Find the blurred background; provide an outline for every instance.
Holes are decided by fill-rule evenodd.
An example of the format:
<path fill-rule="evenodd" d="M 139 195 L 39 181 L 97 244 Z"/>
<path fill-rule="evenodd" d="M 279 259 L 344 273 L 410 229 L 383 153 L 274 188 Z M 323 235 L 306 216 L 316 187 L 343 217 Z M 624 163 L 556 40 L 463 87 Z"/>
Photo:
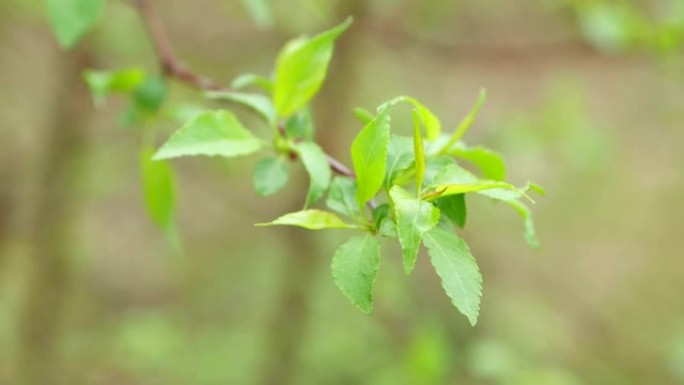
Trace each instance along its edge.
<path fill-rule="evenodd" d="M 483 199 L 469 199 L 470 219 L 464 235 L 479 262 L 485 281 L 481 317 L 473 329 L 450 303 L 423 254 L 412 277 L 403 275 L 399 250 L 388 241 L 375 290 L 375 315 L 363 316 L 335 287 L 329 271 L 330 258 L 345 234 L 252 226 L 302 206 L 307 177 L 301 167 L 292 167 L 294 181 L 275 198 L 257 198 L 252 191 L 250 175 L 256 158 L 219 161 L 200 158 L 175 161 L 179 230 L 186 253 L 177 255 L 144 212 L 138 162 L 141 131 L 122 123 L 125 101 L 114 99 L 97 111 L 81 78 L 83 69 L 157 68 L 150 41 L 134 9 L 125 1 L 110 1 L 103 22 L 76 50 L 64 54 L 57 48 L 38 0 L 0 0 L 0 384 L 176 385 L 251 384 L 491 384 L 495 385 L 684 384 L 684 256 L 682 244 L 684 201 L 684 2 L 680 0 L 623 1 L 583 0 L 273 0 L 267 9 L 257 0 L 153 0 L 179 56 L 193 68 L 224 83 L 246 71 L 268 75 L 280 46 L 292 36 L 322 30 L 353 14 L 355 23 L 339 42 L 328 79 L 314 106 L 318 140 L 327 151 L 350 165 L 349 144 L 360 128 L 350 112 L 354 106 L 370 109 L 398 94 L 414 95 L 439 115 L 446 129 L 452 130 L 473 104 L 482 86 L 490 97 L 465 141 L 499 150 L 508 160 L 510 179 L 518 185 L 530 180 L 544 184 L 548 194 L 533 207 L 542 248 L 528 249 L 517 214 Z M 202 106 L 201 94 L 172 82 L 168 106 Z M 157 123 L 164 137 L 179 125 L 168 118 Z M 392 130 L 408 133 L 408 125 L 399 112 Z"/>

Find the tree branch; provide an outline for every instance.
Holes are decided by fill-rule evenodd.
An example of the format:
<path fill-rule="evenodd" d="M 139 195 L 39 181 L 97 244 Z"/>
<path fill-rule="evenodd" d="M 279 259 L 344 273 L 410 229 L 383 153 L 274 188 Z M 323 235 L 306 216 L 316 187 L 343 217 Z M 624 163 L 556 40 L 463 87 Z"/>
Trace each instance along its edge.
<path fill-rule="evenodd" d="M 134 0 L 134 3 L 143 22 L 150 36 L 163 73 L 168 77 L 173 77 L 180 81 L 202 90 L 220 90 L 225 89 L 221 85 L 209 78 L 192 71 L 176 57 L 163 24 L 157 16 L 149 0 Z"/>
<path fill-rule="evenodd" d="M 181 82 L 198 89 L 208 91 L 230 91 L 229 87 L 225 87 L 219 84 L 210 78 L 195 72 L 188 68 L 184 63 L 179 60 L 175 54 L 163 24 L 157 16 L 151 4 L 151 0 L 134 0 L 135 6 L 151 38 L 162 72 L 166 77 L 173 78 Z M 355 174 L 341 162 L 326 153 L 327 159 L 331 169 L 336 173 L 340 175 L 355 178 Z"/>

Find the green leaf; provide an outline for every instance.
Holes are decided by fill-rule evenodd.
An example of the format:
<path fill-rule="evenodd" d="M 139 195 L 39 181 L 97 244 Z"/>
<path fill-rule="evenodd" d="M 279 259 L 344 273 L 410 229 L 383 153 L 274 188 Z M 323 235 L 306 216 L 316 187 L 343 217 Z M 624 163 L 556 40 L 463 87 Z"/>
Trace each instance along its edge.
<path fill-rule="evenodd" d="M 414 98 L 406 96 L 399 96 L 380 105 L 379 110 L 391 107 L 398 103 L 403 102 L 408 103 L 413 106 L 421 122 L 425 128 L 427 139 L 431 141 L 436 139 L 440 136 L 441 128 L 441 124 L 438 118 L 426 107 Z"/>
<path fill-rule="evenodd" d="M 431 185 L 434 186 L 448 184 L 474 184 L 480 181 L 476 176 L 467 170 L 453 163 L 449 163 L 440 170 L 434 177 Z"/>
<path fill-rule="evenodd" d="M 267 157 L 257 163 L 253 175 L 253 182 L 254 188 L 257 194 L 264 197 L 272 195 L 281 190 L 287 183 L 289 179 L 289 172 L 286 164 L 286 160 L 282 157 Z"/>
<path fill-rule="evenodd" d="M 312 230 L 316 230 L 333 228 L 352 229 L 359 229 L 359 227 L 355 225 L 346 223 L 336 215 L 332 213 L 320 210 L 310 209 L 284 215 L 273 221 L 268 223 L 261 223 L 256 226 L 262 226 L 285 225 L 301 227 Z"/>
<path fill-rule="evenodd" d="M 255 23 L 258 27 L 263 28 L 271 27 L 273 24 L 273 17 L 269 0 L 242 0 L 243 5 L 247 10 L 250 16 Z"/>
<path fill-rule="evenodd" d="M 353 141 L 351 149 L 351 155 L 357 179 L 357 191 L 356 200 L 360 206 L 372 199 L 382 186 L 385 176 L 386 169 L 390 128 L 390 121 L 388 109 L 383 109 L 369 124 L 365 126 Z"/>
<path fill-rule="evenodd" d="M 146 77 L 144 81 L 135 89 L 133 96 L 133 100 L 137 108 L 146 112 L 156 112 L 165 101 L 167 92 L 167 86 L 164 78 L 158 75 L 152 75 Z"/>
<path fill-rule="evenodd" d="M 277 119 L 274 107 L 270 99 L 260 94 L 244 93 L 228 91 L 210 91 L 205 94 L 207 98 L 214 100 L 221 100 L 228 101 L 247 107 L 261 116 L 271 127 L 275 127 L 277 124 Z"/>
<path fill-rule="evenodd" d="M 58 42 L 62 48 L 67 49 L 71 48 L 87 33 L 93 28 L 100 18 L 104 10 L 105 0 L 45 0 L 46 9 L 49 22 L 57 38 Z"/>
<path fill-rule="evenodd" d="M 416 194 L 419 195 L 421 190 L 426 167 L 425 160 L 425 156 L 422 136 L 420 126 L 420 118 L 419 114 L 417 110 L 413 110 L 414 130 L 414 135 L 413 139 L 414 143 L 415 165 L 416 173 Z"/>
<path fill-rule="evenodd" d="M 249 73 L 248 74 L 244 74 L 237 77 L 231 82 L 231 88 L 238 90 L 244 88 L 253 86 L 261 89 L 266 92 L 271 93 L 273 92 L 273 81 L 269 78 Z"/>
<path fill-rule="evenodd" d="M 496 181 L 503 181 L 506 177 L 506 164 L 504 158 L 499 154 L 491 150 L 481 146 L 469 148 L 459 142 L 454 147 L 449 150 L 449 153 L 457 157 L 470 161 L 480 169 L 484 178 Z"/>
<path fill-rule="evenodd" d="M 431 192 L 424 194 L 424 197 L 431 200 L 436 198 L 465 193 L 477 192 L 495 199 L 506 200 L 524 197 L 533 202 L 534 202 L 524 191 L 514 186 L 504 182 L 484 180 L 480 180 L 475 176 L 466 170 L 454 165 L 449 165 L 438 174 L 431 185 L 435 189 Z"/>
<path fill-rule="evenodd" d="M 336 177 L 333 181 L 330 187 L 326 204 L 329 209 L 352 218 L 358 218 L 362 215 L 355 199 L 356 191 L 356 183 L 353 179 L 345 177 Z"/>
<path fill-rule="evenodd" d="M 288 117 L 306 105 L 319 90 L 326 76 L 329 63 L 332 57 L 335 40 L 350 26 L 352 19 L 348 18 L 345 22 L 312 38 L 301 37 L 288 43 L 279 54 L 276 64 L 273 98 L 278 117 Z"/>
<path fill-rule="evenodd" d="M 362 108 L 355 108 L 353 112 L 354 112 L 354 116 L 365 126 L 366 125 L 372 121 L 374 117 L 373 114 L 366 110 Z"/>
<path fill-rule="evenodd" d="M 294 139 L 302 139 L 306 141 L 312 141 L 314 137 L 314 125 L 310 110 L 308 107 L 304 107 L 288 119 L 285 124 L 285 130 L 287 137 Z"/>
<path fill-rule="evenodd" d="M 250 154 L 258 151 L 261 147 L 261 142 L 245 129 L 231 112 L 224 110 L 216 110 L 203 113 L 190 120 L 171 136 L 168 140 L 157 152 L 154 157 L 155 160 L 198 155 L 232 157 Z"/>
<path fill-rule="evenodd" d="M 466 194 L 456 194 L 434 200 L 435 205 L 439 208 L 440 212 L 448 218 L 453 223 L 461 228 L 465 227 L 467 216 L 467 208 L 465 198 Z"/>
<path fill-rule="evenodd" d="M 173 174 L 171 168 L 167 162 L 161 161 L 153 161 L 152 156 L 155 150 L 147 148 L 141 153 L 140 164 L 145 205 L 150 216 L 155 224 L 161 229 L 165 231 L 171 230 L 174 226 L 173 214 L 174 212 L 174 189 Z"/>
<path fill-rule="evenodd" d="M 447 168 L 455 164 L 455 160 L 449 156 L 438 156 L 434 157 L 426 158 L 426 167 L 424 180 L 423 184 L 426 186 L 430 186 L 434 185 L 437 177 Z"/>
<path fill-rule="evenodd" d="M 437 185 L 432 193 L 430 192 L 423 195 L 424 199 L 432 200 L 438 198 L 457 194 L 461 194 L 475 192 L 481 192 L 485 190 L 496 190 L 496 192 L 489 191 L 488 194 L 494 194 L 503 190 L 511 190 L 525 197 L 534 203 L 527 195 L 516 187 L 507 183 L 503 182 L 489 181 L 483 180 L 481 181 L 469 184 L 453 184 Z"/>
<path fill-rule="evenodd" d="M 394 213 L 399 239 L 403 252 L 403 261 L 405 273 L 410 274 L 415 265 L 417 256 L 420 246 L 421 238 L 423 234 L 433 228 L 439 220 L 440 212 L 435 206 L 428 202 L 422 201 L 413 197 L 399 186 L 393 186 L 389 192 L 393 205 Z"/>
<path fill-rule="evenodd" d="M 414 150 L 411 138 L 397 135 L 392 135 L 389 142 L 388 149 L 386 172 L 384 185 L 388 190 L 394 183 L 395 179 L 414 162 Z"/>
<path fill-rule="evenodd" d="M 327 160 L 327 156 L 319 146 L 312 142 L 301 142 L 294 145 L 294 148 L 301 159 L 310 177 L 311 181 L 310 188 L 306 199 L 305 208 L 315 202 L 323 196 L 330 185 L 330 181 L 332 176 L 332 172 Z"/>
<path fill-rule="evenodd" d="M 540 248 L 540 243 L 537 237 L 534 223 L 531 212 L 528 206 L 521 202 L 517 200 L 507 200 L 505 202 L 515 209 L 519 213 L 523 220 L 524 224 L 524 236 L 527 243 L 533 248 Z"/>
<path fill-rule="evenodd" d="M 442 286 L 454 305 L 467 317 L 473 327 L 477 322 L 482 292 L 482 278 L 476 262 L 464 240 L 457 236 L 450 225 L 442 220 L 438 225 L 423 235 L 423 241 L 431 258 L 432 263 L 438 275 L 441 279 Z"/>
<path fill-rule="evenodd" d="M 333 278 L 336 284 L 348 299 L 362 311 L 367 314 L 372 313 L 373 307 L 372 296 L 373 286 L 376 279 L 380 261 L 380 245 L 377 239 L 369 234 L 368 235 L 352 237 L 336 251 L 333 257 L 331 266 Z"/>
<path fill-rule="evenodd" d="M 109 95 L 113 93 L 123 93 L 125 94 L 133 92 L 145 79 L 145 72 L 137 68 L 132 68 L 115 71 L 97 71 L 91 70 L 85 71 L 83 75 L 86 83 L 90 89 L 96 105 L 101 106 Z"/>
<path fill-rule="evenodd" d="M 481 107 L 484 103 L 486 99 L 486 92 L 483 88 L 480 92 L 478 100 L 469 113 L 460 123 L 447 143 L 442 149 L 440 153 L 444 154 L 464 136 L 467 131 L 472 125 L 477 117 L 478 114 Z"/>
<path fill-rule="evenodd" d="M 426 132 L 426 138 L 431 141 L 439 137 L 441 130 L 441 123 L 437 117 L 426 107 L 419 102 L 415 98 L 407 97 L 404 99 L 409 103 L 413 105 L 419 117 L 425 128 Z"/>

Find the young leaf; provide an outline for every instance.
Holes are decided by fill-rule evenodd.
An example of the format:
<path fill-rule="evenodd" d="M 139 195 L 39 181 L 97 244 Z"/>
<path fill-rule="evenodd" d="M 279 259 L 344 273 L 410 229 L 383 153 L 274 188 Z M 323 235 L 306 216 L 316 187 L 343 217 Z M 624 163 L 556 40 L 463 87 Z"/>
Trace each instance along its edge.
<path fill-rule="evenodd" d="M 320 210 L 310 209 L 284 215 L 273 221 L 268 223 L 261 223 L 256 226 L 262 226 L 285 225 L 301 227 L 312 230 L 316 230 L 333 228 L 352 229 L 358 229 L 359 227 L 355 225 L 346 223 L 336 215 L 332 213 Z"/>
<path fill-rule="evenodd" d="M 450 184 L 474 184 L 480 181 L 476 176 L 467 170 L 462 168 L 455 164 L 451 163 L 441 169 L 434 177 L 431 186 Z"/>
<path fill-rule="evenodd" d="M 426 131 L 426 138 L 431 141 L 437 139 L 441 132 L 441 123 L 437 117 L 426 107 L 414 98 L 409 97 L 405 97 L 405 100 L 409 103 L 414 106 L 415 110 L 424 126 Z"/>
<path fill-rule="evenodd" d="M 424 199 L 431 200 L 438 198 L 457 194 L 461 194 L 475 192 L 480 192 L 484 190 L 511 190 L 530 200 L 530 201 L 534 203 L 532 199 L 516 187 L 507 183 L 503 182 L 489 181 L 484 180 L 473 183 L 467 184 L 451 184 L 437 185 L 432 192 L 429 192 L 423 195 Z"/>
<path fill-rule="evenodd" d="M 523 203 L 517 200 L 509 200 L 505 201 L 519 213 L 522 218 L 524 222 L 524 236 L 526 241 L 530 247 L 535 248 L 539 248 L 540 244 L 537 238 L 536 233 L 535 227 L 531 212 L 529 208 Z"/>
<path fill-rule="evenodd" d="M 206 97 L 213 100 L 223 100 L 228 101 L 247 107 L 261 116 L 271 127 L 275 127 L 277 123 L 277 119 L 274 107 L 270 99 L 260 94 L 244 93 L 228 91 L 211 91 L 206 93 Z"/>
<path fill-rule="evenodd" d="M 449 150 L 449 153 L 457 157 L 470 161 L 480 169 L 484 178 L 496 181 L 504 181 L 506 177 L 506 165 L 505 161 L 501 155 L 491 150 L 481 146 L 469 148 L 459 142 Z"/>
<path fill-rule="evenodd" d="M 285 132 L 288 138 L 297 139 L 302 139 L 306 141 L 312 141 L 314 137 L 314 125 L 310 110 L 308 107 L 304 107 L 288 119 L 285 124 Z"/>
<path fill-rule="evenodd" d="M 356 182 L 352 179 L 345 177 L 336 177 L 333 181 L 330 187 L 326 204 L 328 208 L 341 214 L 354 218 L 358 218 L 361 214 L 355 198 L 356 192 Z"/>
<path fill-rule="evenodd" d="M 289 172 L 286 164 L 286 160 L 282 157 L 267 157 L 257 163 L 253 175 L 253 182 L 254 188 L 257 194 L 264 197 L 272 195 L 281 190 L 287 183 L 289 179 Z"/>
<path fill-rule="evenodd" d="M 389 192 L 393 205 L 398 235 L 403 252 L 403 261 L 405 273 L 410 274 L 415 265 L 418 252 L 423 234 L 433 228 L 439 220 L 440 212 L 435 206 L 428 202 L 422 201 L 413 197 L 399 186 L 393 186 Z"/>
<path fill-rule="evenodd" d="M 448 156 L 437 156 L 435 157 L 431 157 L 426 159 L 426 166 L 424 179 L 423 184 L 426 186 L 434 186 L 436 179 L 446 168 L 456 165 L 455 161 L 452 157 Z"/>
<path fill-rule="evenodd" d="M 306 199 L 305 208 L 322 197 L 329 186 L 332 175 L 332 173 L 325 154 L 321 148 L 316 144 L 312 142 L 299 142 L 294 147 L 301 159 L 311 179 L 310 188 Z"/>
<path fill-rule="evenodd" d="M 145 79 L 145 74 L 143 70 L 135 68 L 120 70 L 111 72 L 105 71 L 95 71 L 93 70 L 85 71 L 83 75 L 86 83 L 90 89 L 96 105 L 101 106 L 109 95 L 113 93 L 132 93 Z"/>
<path fill-rule="evenodd" d="M 331 268 L 334 281 L 347 298 L 362 311 L 367 314 L 371 314 L 373 309 L 372 296 L 373 287 L 377 274 L 380 261 L 380 245 L 377 239 L 368 234 L 364 236 L 356 236 L 351 238 L 337 250 L 333 257 Z"/>
<path fill-rule="evenodd" d="M 421 131 L 420 124 L 420 118 L 419 114 L 417 110 L 413 110 L 414 130 L 414 138 L 413 136 L 414 146 L 415 163 L 416 175 L 415 177 L 416 181 L 416 194 L 419 195 L 421 190 L 424 176 L 425 172 L 425 156 Z"/>
<path fill-rule="evenodd" d="M 440 153 L 444 154 L 464 136 L 467 131 L 474 122 L 478 114 L 481 107 L 484 103 L 486 99 L 486 92 L 483 88 L 480 92 L 478 100 L 469 113 L 459 124 L 455 131 L 447 143 L 442 149 Z"/>
<path fill-rule="evenodd" d="M 357 191 L 356 200 L 360 206 L 372 199 L 382 186 L 385 176 L 386 169 L 390 127 L 388 109 L 384 108 L 368 125 L 366 125 L 352 142 L 351 153 L 352 159 L 357 178 Z"/>
<path fill-rule="evenodd" d="M 203 113 L 190 120 L 171 136 L 168 140 L 157 152 L 154 156 L 155 160 L 198 155 L 232 157 L 254 153 L 261 148 L 261 142 L 245 129 L 231 112 L 224 110 L 216 110 Z"/>
<path fill-rule="evenodd" d="M 273 92 L 273 81 L 269 78 L 266 77 L 248 73 L 249 74 L 244 74 L 237 77 L 231 82 L 231 88 L 237 90 L 248 87 L 252 86 L 257 87 L 264 91 L 269 93 L 269 94 Z"/>
<path fill-rule="evenodd" d="M 374 117 L 370 112 L 362 108 L 355 108 L 353 112 L 354 112 L 354 116 L 365 126 L 366 125 L 372 121 Z"/>
<path fill-rule="evenodd" d="M 442 286 L 454 305 L 469 319 L 471 325 L 475 325 L 478 317 L 482 292 L 482 278 L 476 262 L 464 240 L 457 236 L 450 225 L 445 221 L 441 221 L 438 225 L 423 235 L 423 241 L 431 258 L 432 263 L 438 275 L 441 279 Z"/>
<path fill-rule="evenodd" d="M 352 19 L 350 18 L 341 24 L 312 38 L 300 38 L 287 43 L 279 55 L 276 64 L 273 97 L 277 115 L 281 117 L 288 117 L 307 104 L 320 88 L 326 76 L 329 63 L 333 54 L 334 42 L 351 24 Z"/>
<path fill-rule="evenodd" d="M 442 214 L 446 216 L 450 221 L 461 228 L 465 227 L 467 216 L 467 210 L 465 198 L 466 194 L 458 194 L 436 199 L 434 203 L 438 208 Z"/>
<path fill-rule="evenodd" d="M 142 83 L 135 89 L 133 96 L 133 102 L 135 103 L 135 107 L 141 111 L 148 113 L 158 111 L 166 99 L 167 93 L 167 86 L 165 80 L 160 75 L 152 75 L 146 77 Z"/>
<path fill-rule="evenodd" d="M 173 174 L 171 168 L 167 162 L 158 162 L 151 160 L 154 150 L 150 149 L 146 149 L 141 153 L 140 164 L 145 204 L 148 212 L 154 223 L 161 229 L 166 232 L 171 230 L 174 226 L 173 214 L 174 208 L 174 191 Z"/>
<path fill-rule="evenodd" d="M 88 32 L 92 29 L 100 18 L 104 8 L 105 0 L 45 0 L 45 3 L 48 19 L 59 44 L 63 49 L 70 49 Z"/>
<path fill-rule="evenodd" d="M 393 185 L 396 178 L 414 162 L 414 149 L 412 145 L 412 139 L 404 136 L 392 135 L 389 142 L 388 148 L 386 172 L 384 184 L 385 188 L 389 189 Z"/>

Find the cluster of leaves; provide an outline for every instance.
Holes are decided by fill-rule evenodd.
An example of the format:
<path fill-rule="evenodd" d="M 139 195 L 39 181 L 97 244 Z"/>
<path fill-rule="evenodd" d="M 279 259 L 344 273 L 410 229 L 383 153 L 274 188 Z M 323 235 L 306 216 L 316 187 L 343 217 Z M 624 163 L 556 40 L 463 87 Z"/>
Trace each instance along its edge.
<path fill-rule="evenodd" d="M 289 179 L 288 162 L 301 162 L 310 176 L 310 184 L 302 210 L 284 215 L 263 226 L 288 225 L 314 230 L 327 229 L 345 229 L 355 233 L 335 253 L 332 259 L 332 272 L 335 282 L 352 303 L 366 313 L 373 311 L 372 293 L 381 258 L 381 237 L 397 239 L 401 245 L 403 265 L 407 275 L 414 269 L 421 245 L 425 246 L 444 289 L 454 304 L 474 325 L 478 318 L 482 286 L 482 278 L 475 260 L 466 243 L 456 232 L 456 227 L 463 228 L 467 220 L 466 195 L 476 194 L 508 204 L 520 213 L 525 223 L 525 237 L 531 245 L 537 246 L 530 210 L 523 200 L 532 201 L 527 191 L 542 192 L 540 187 L 532 184 L 519 188 L 505 182 L 506 166 L 500 155 L 484 147 L 469 147 L 461 140 L 475 119 L 485 97 L 484 91 L 475 106 L 451 134 L 443 134 L 440 121 L 429 109 L 414 98 L 402 96 L 382 104 L 373 113 L 359 108 L 354 113 L 364 126 L 350 145 L 354 171 L 337 169 L 339 175 L 334 176 L 330 159 L 314 140 L 314 124 L 307 106 L 324 82 L 336 40 L 353 22 L 349 19 L 336 27 L 312 37 L 303 36 L 287 43 L 278 55 L 272 78 L 250 74 L 240 76 L 224 91 L 207 92 L 205 97 L 246 107 L 256 113 L 271 130 L 273 137 L 268 140 L 259 138 L 246 128 L 229 109 L 206 110 L 191 117 L 156 152 L 149 147 L 153 139 L 145 140 L 141 160 L 147 207 L 154 221 L 169 234 L 173 233 L 173 179 L 167 160 L 187 156 L 218 156 L 230 158 L 258 153 L 267 153 L 256 165 L 253 181 L 256 193 L 262 196 L 274 195 L 286 185 Z M 131 96 L 133 116 L 143 120 L 147 113 L 157 111 L 163 100 L 164 83 L 135 69 L 108 73 L 90 72 L 85 76 L 98 102 L 112 92 L 121 92 Z M 391 133 L 391 111 L 401 105 L 411 106 L 413 114 L 413 136 L 402 136 Z M 470 162 L 480 170 L 481 177 L 460 166 L 459 161 Z M 324 198 L 327 210 L 312 207 Z"/>

